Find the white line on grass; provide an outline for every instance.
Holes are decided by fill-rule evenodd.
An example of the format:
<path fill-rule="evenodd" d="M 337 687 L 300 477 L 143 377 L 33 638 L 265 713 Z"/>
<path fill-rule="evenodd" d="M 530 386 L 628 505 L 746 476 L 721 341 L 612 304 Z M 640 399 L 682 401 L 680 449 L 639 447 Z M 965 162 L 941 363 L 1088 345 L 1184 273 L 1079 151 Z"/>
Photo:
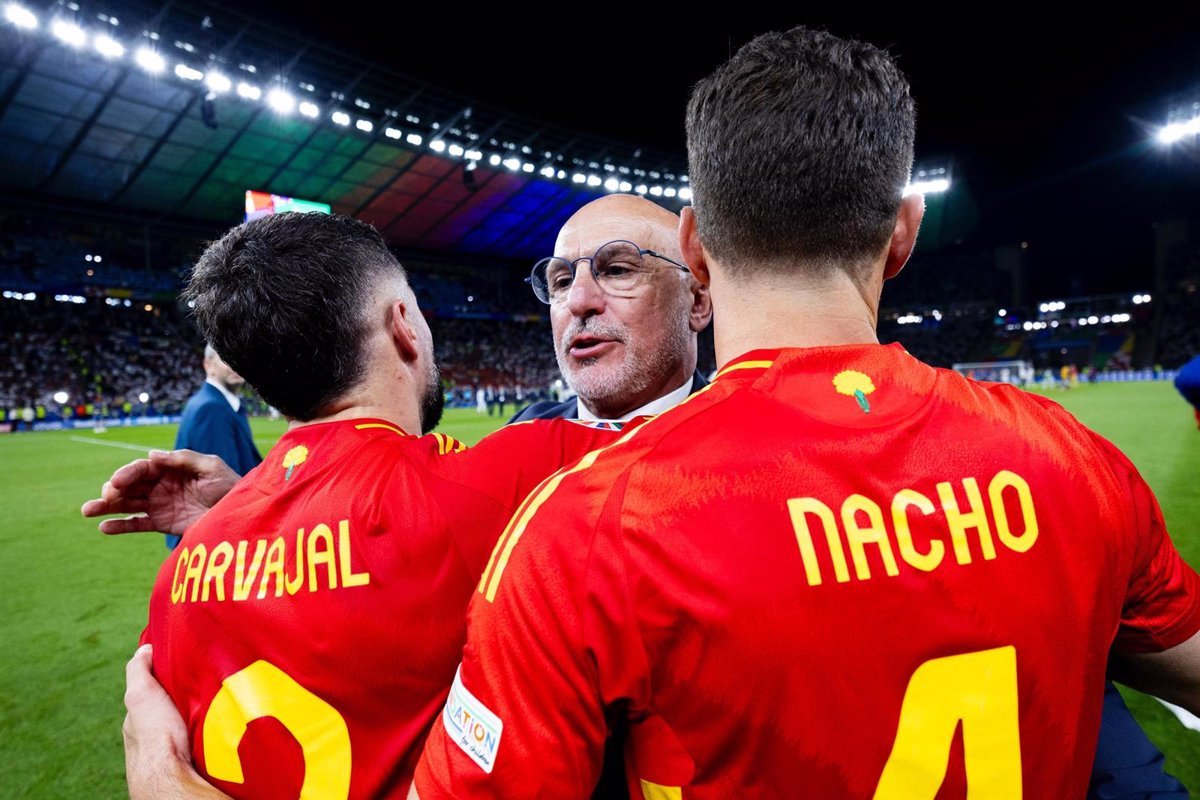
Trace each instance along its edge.
<path fill-rule="evenodd" d="M 119 441 L 101 440 L 77 436 L 70 436 L 69 439 L 73 441 L 103 446 L 106 446 L 130 450 L 142 453 L 148 453 L 152 448 Z"/>

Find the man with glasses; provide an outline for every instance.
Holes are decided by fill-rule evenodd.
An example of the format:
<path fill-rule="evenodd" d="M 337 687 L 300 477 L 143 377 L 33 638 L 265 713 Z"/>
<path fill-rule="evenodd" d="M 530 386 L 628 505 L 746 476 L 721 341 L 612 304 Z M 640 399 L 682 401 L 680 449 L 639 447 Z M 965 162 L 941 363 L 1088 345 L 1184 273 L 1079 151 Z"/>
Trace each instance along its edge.
<path fill-rule="evenodd" d="M 559 418 L 620 422 L 665 411 L 707 384 L 697 369 L 698 333 L 708 325 L 712 314 L 707 288 L 696 282 L 683 263 L 677 244 L 678 216 L 639 196 L 610 195 L 591 202 L 574 214 L 559 231 L 553 255 L 536 263 L 528 280 L 539 300 L 549 305 L 555 351 L 560 370 L 577 397 L 561 403 L 546 401 L 533 404 L 514 417 L 512 421 Z"/>

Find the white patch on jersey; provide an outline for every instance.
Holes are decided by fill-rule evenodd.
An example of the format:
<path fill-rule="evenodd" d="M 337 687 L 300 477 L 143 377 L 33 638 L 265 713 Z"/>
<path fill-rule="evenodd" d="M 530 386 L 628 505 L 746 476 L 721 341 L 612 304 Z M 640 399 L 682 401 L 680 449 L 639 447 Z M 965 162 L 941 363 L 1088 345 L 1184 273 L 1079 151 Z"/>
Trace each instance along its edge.
<path fill-rule="evenodd" d="M 503 729 L 503 722 L 462 684 L 460 665 L 449 693 L 443 715 L 443 722 L 448 735 L 479 767 L 489 774 L 493 769 Z"/>

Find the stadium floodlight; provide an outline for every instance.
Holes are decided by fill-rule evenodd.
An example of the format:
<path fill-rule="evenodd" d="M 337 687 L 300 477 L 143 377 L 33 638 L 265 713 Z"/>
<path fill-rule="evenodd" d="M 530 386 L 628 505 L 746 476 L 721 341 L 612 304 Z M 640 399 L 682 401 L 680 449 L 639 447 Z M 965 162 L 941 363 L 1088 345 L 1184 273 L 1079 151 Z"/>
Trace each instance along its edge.
<path fill-rule="evenodd" d="M 119 58 L 125 54 L 125 48 L 122 44 L 105 34 L 98 34 L 94 39 L 93 43 L 96 50 L 103 56 L 107 58 Z"/>
<path fill-rule="evenodd" d="M 391 127 L 387 127 L 385 130 L 385 136 L 391 139 L 398 140 L 402 138 L 402 132 L 398 129 Z"/>
<path fill-rule="evenodd" d="M 514 157 L 510 157 L 502 162 L 505 167 L 514 172 L 519 171 L 521 167 L 521 161 Z"/>
<path fill-rule="evenodd" d="M 449 155 L 453 157 L 461 157 L 465 154 L 465 149 L 461 145 L 455 144 L 450 144 L 448 148 Z"/>
<path fill-rule="evenodd" d="M 266 99 L 267 105 L 279 114 L 288 115 L 295 111 L 297 103 L 295 98 L 289 93 L 281 88 L 277 87 L 271 89 L 268 93 Z"/>
<path fill-rule="evenodd" d="M 944 178 L 929 180 L 919 180 L 911 183 L 906 186 L 903 192 L 903 196 L 908 196 L 914 194 L 932 194 L 943 193 L 949 190 L 951 184 L 949 180 Z"/>
<path fill-rule="evenodd" d="M 1050 304 L 1046 303 L 1040 303 L 1039 306 L 1039 313 L 1048 313 L 1050 309 Z"/>
<path fill-rule="evenodd" d="M 349 114 L 343 111 L 336 111 L 331 114 L 331 121 L 341 126 L 348 126 L 351 120 Z"/>
<path fill-rule="evenodd" d="M 619 185 L 619 181 L 614 177 L 610 177 L 604 181 L 604 187 L 607 191 L 614 192 L 618 191 Z"/>
<path fill-rule="evenodd" d="M 690 187 L 682 187 L 678 193 L 678 197 L 682 200 L 686 201 L 690 201 L 693 195 Z"/>
<path fill-rule="evenodd" d="M 528 173 L 532 173 L 535 169 L 535 165 L 528 162 L 524 162 L 521 167 L 522 171 Z"/>
<path fill-rule="evenodd" d="M 93 259 L 94 263 L 100 263 L 102 260 L 102 256 L 98 255 L 95 255 Z"/>
<path fill-rule="evenodd" d="M 556 177 L 560 180 L 565 180 L 567 177 L 567 173 L 563 170 L 557 170 Z"/>
<path fill-rule="evenodd" d="M 56 403 L 62 404 L 66 404 L 69 399 L 69 394 L 65 391 L 59 391 L 53 394 L 53 398 Z"/>
<path fill-rule="evenodd" d="M 474 161 L 478 161 L 482 159 L 483 155 L 481 151 L 472 149 L 466 151 L 464 155 L 467 160 Z"/>
<path fill-rule="evenodd" d="M 540 173 L 541 175 L 547 178 L 551 178 L 555 177 L 555 171 L 553 167 L 548 166 L 541 168 Z"/>
<path fill-rule="evenodd" d="M 149 394 L 146 392 L 141 392 L 138 396 L 139 401 L 144 404 L 149 402 Z"/>
<path fill-rule="evenodd" d="M 199 81 L 203 79 L 204 75 L 202 71 L 193 68 L 188 65 L 180 63 L 176 65 L 174 72 L 176 76 L 182 79 L 192 81 Z"/>
<path fill-rule="evenodd" d="M 368 133 L 373 132 L 374 125 L 371 121 L 364 119 L 358 119 L 355 123 L 355 128 L 363 132 Z"/>
<path fill-rule="evenodd" d="M 574 173 L 572 176 L 572 182 L 576 184 L 583 184 L 587 181 L 587 176 L 580 173 Z"/>
<path fill-rule="evenodd" d="M 650 194 L 657 197 L 663 195 L 663 187 L 656 185 L 651 187 L 650 188 Z"/>
<path fill-rule="evenodd" d="M 664 196 L 670 198 L 676 197 L 677 192 L 674 187 L 667 187 L 664 191 Z"/>
<path fill-rule="evenodd" d="M 230 91 L 232 87 L 231 79 L 219 72 L 211 71 L 205 77 L 205 84 L 212 92 L 220 94 Z"/>
<path fill-rule="evenodd" d="M 1182 140 L 1190 136 L 1200 135 L 1200 115 L 1190 120 L 1168 124 L 1160 128 L 1156 136 L 1159 143 L 1165 145 L 1169 145 Z"/>
<path fill-rule="evenodd" d="M 602 181 L 598 176 L 594 175 L 588 175 L 587 177 L 586 184 L 590 187 L 597 187 L 601 185 Z"/>
<path fill-rule="evenodd" d="M 317 105 L 308 101 L 304 101 L 299 104 L 299 112 L 304 116 L 310 118 L 317 118 L 320 112 Z"/>
<path fill-rule="evenodd" d="M 19 28 L 26 29 L 35 29 L 38 24 L 37 17 L 29 10 L 15 3 L 8 3 L 5 8 L 5 16 L 6 20 Z"/>
<path fill-rule="evenodd" d="M 1096 315 L 1092 315 L 1088 317 L 1087 321 L 1089 325 L 1095 325 L 1099 323 L 1099 319 Z"/>
<path fill-rule="evenodd" d="M 135 57 L 136 63 L 147 72 L 154 74 L 160 74 L 166 69 L 166 60 L 158 53 L 149 47 L 142 47 L 138 51 Z"/>
<path fill-rule="evenodd" d="M 638 194 L 643 195 L 647 194 L 648 190 L 647 186 L 643 184 L 640 184 L 635 187 L 635 192 Z"/>
<path fill-rule="evenodd" d="M 1006 317 L 1007 315 L 1007 310 L 1003 308 L 1002 308 L 998 310 L 998 316 L 1002 317 Z"/>
<path fill-rule="evenodd" d="M 244 99 L 253 100 L 258 100 L 262 95 L 262 90 L 257 86 L 244 82 L 240 82 L 237 87 L 237 94 Z"/>
<path fill-rule="evenodd" d="M 423 141 L 423 137 L 418 134 L 411 133 L 406 136 L 405 141 L 411 145 L 416 146 L 420 146 Z"/>
<path fill-rule="evenodd" d="M 491 166 L 499 166 L 502 162 L 501 155 L 493 154 L 489 157 L 488 161 Z"/>
<path fill-rule="evenodd" d="M 1089 323 L 1087 318 L 1082 318 L 1082 317 L 1077 319 L 1077 324 L 1081 326 L 1085 326 Z"/>
<path fill-rule="evenodd" d="M 430 149 L 440 153 L 446 151 L 446 143 L 440 139 L 436 139 L 432 141 L 428 145 Z"/>
<path fill-rule="evenodd" d="M 61 19 L 55 19 L 51 26 L 51 31 L 54 36 L 69 46 L 77 48 L 83 46 L 86 42 L 87 36 L 83 29 L 71 22 Z"/>
<path fill-rule="evenodd" d="M 618 188 L 620 192 L 624 192 L 626 193 L 632 191 L 632 184 L 627 181 L 620 181 Z"/>

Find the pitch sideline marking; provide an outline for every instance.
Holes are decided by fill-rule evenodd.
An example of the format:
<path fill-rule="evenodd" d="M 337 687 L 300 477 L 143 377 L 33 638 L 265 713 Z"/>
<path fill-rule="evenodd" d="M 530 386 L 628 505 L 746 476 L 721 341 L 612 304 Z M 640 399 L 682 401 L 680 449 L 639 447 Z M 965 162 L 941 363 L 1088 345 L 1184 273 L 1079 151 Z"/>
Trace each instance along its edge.
<path fill-rule="evenodd" d="M 113 447 L 130 450 L 142 453 L 146 453 L 155 448 L 135 445 L 129 443 L 117 441 L 107 441 L 87 438 L 74 435 L 67 437 L 72 441 L 96 445 Z"/>

